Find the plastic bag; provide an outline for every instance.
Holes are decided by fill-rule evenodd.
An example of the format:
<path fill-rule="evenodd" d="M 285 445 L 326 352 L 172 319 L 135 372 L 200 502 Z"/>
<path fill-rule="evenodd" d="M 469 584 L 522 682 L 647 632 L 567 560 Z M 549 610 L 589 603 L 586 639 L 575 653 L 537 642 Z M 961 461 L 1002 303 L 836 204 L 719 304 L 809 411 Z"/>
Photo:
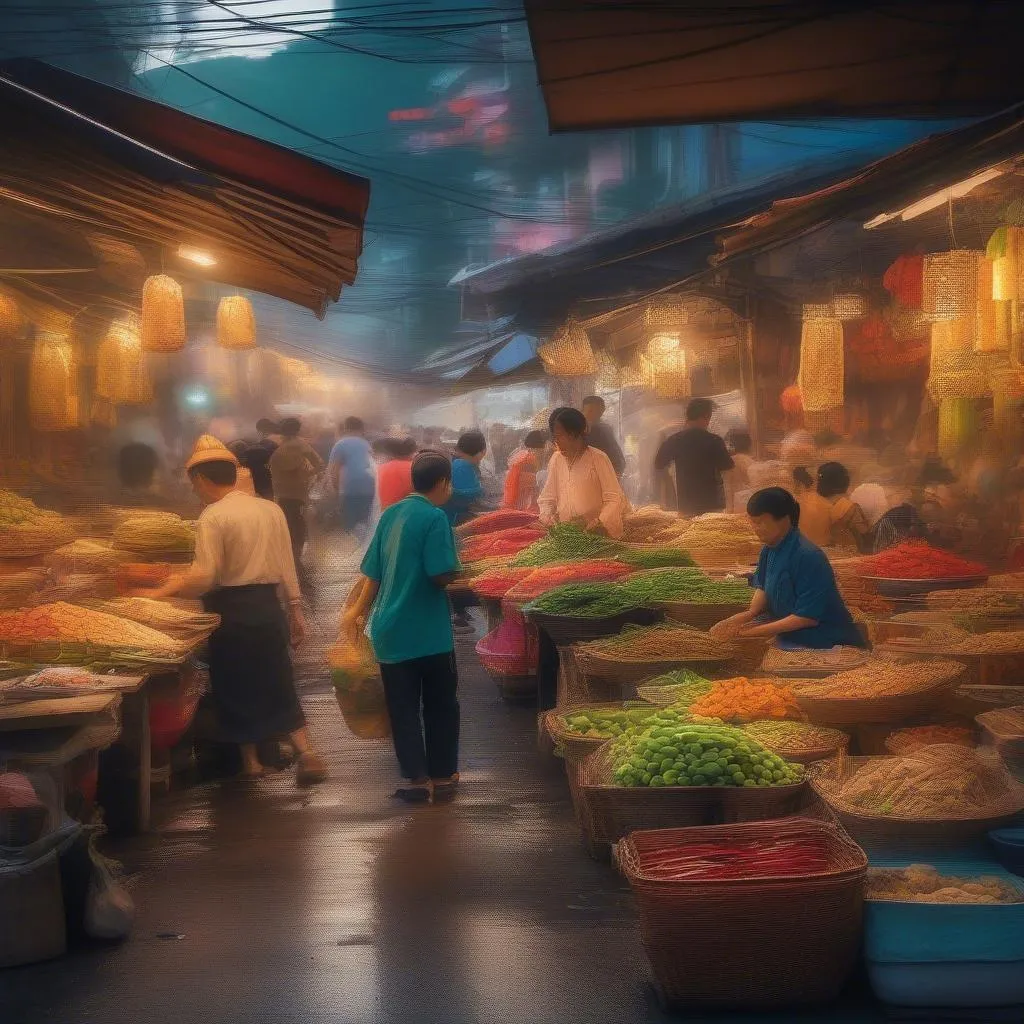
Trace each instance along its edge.
<path fill-rule="evenodd" d="M 390 737 L 391 729 L 380 672 L 369 639 L 362 633 L 354 643 L 346 637 L 341 637 L 326 653 L 331 672 L 335 695 L 347 726 L 355 736 L 367 739 L 380 739 Z"/>
<path fill-rule="evenodd" d="M 86 901 L 84 924 L 85 932 L 90 938 L 102 940 L 120 940 L 129 937 L 134 920 L 135 908 L 132 898 L 115 876 L 119 865 L 92 849 L 93 870 Z"/>

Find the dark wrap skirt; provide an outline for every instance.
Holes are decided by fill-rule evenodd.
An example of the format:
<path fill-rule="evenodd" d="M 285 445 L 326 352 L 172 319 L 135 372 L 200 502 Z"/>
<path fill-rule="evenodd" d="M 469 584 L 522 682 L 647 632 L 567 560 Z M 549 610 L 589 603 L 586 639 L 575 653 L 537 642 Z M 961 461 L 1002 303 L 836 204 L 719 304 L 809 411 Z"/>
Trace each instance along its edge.
<path fill-rule="evenodd" d="M 290 631 L 278 598 L 276 585 L 256 584 L 221 588 L 204 595 L 204 610 L 221 616 L 221 623 L 209 639 L 209 666 L 212 695 L 217 709 L 221 734 L 225 741 L 242 744 L 259 743 L 283 734 L 291 733 L 305 725 L 305 718 L 295 689 L 290 651 Z"/>

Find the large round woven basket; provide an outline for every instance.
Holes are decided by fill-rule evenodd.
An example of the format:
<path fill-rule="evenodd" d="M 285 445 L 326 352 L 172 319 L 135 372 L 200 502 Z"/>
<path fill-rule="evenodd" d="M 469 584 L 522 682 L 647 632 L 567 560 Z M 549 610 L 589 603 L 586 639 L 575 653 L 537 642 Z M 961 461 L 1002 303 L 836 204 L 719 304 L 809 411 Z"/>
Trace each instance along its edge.
<path fill-rule="evenodd" d="M 708 786 L 704 787 L 625 787 L 614 784 L 611 743 L 586 759 L 582 783 L 597 833 L 612 843 L 637 830 L 722 824 L 778 818 L 798 812 L 809 792 L 805 781 L 785 786 L 759 787 Z"/>
<path fill-rule="evenodd" d="M 690 667 L 702 675 L 707 675 L 730 660 L 726 657 L 690 661 L 677 658 L 652 661 L 626 661 L 609 658 L 591 651 L 587 651 L 585 647 L 576 647 L 577 661 L 583 674 L 622 683 L 637 683 L 649 678 L 660 675 L 681 667 Z"/>
<path fill-rule="evenodd" d="M 534 624 L 545 631 L 556 645 L 566 645 L 598 639 L 617 634 L 627 625 L 652 625 L 662 619 L 662 613 L 658 610 L 646 608 L 630 609 L 613 616 L 602 618 L 589 618 L 547 614 L 542 612 L 534 611 L 528 605 L 522 610 Z"/>
<path fill-rule="evenodd" d="M 922 596 L 937 590 L 968 589 L 983 585 L 988 579 L 987 574 L 963 577 L 938 579 L 922 579 L 914 580 L 892 579 L 866 576 L 865 579 L 874 584 L 879 594 L 887 598 L 906 598 Z"/>
<path fill-rule="evenodd" d="M 672 601 L 661 605 L 667 618 L 687 625 L 706 630 L 723 620 L 746 610 L 747 604 L 704 604 L 688 602 Z"/>
<path fill-rule="evenodd" d="M 931 681 L 927 686 L 901 693 L 874 697 L 820 697 L 809 694 L 800 684 L 802 680 L 790 680 L 789 684 L 793 690 L 799 706 L 812 722 L 834 726 L 897 723 L 931 711 L 941 699 L 944 693 L 950 690 L 962 676 L 965 667 L 959 665 L 939 678 Z M 805 680 L 812 686 L 817 680 Z"/>
<path fill-rule="evenodd" d="M 1024 787 L 1020 788 L 1022 796 L 1016 811 L 1001 807 L 989 813 L 980 812 L 959 817 L 904 817 L 891 814 L 874 814 L 848 804 L 835 794 L 839 772 L 848 772 L 879 758 L 867 757 L 848 757 L 819 762 L 808 769 L 808 778 L 813 791 L 826 802 L 843 826 L 858 843 L 874 850 L 918 849 L 923 845 L 945 849 L 955 849 L 989 831 L 1017 821 L 1024 810 Z"/>
<path fill-rule="evenodd" d="M 840 830 L 809 818 L 795 817 L 767 822 L 635 832 L 618 846 L 618 860 L 637 901 L 642 938 L 663 1003 L 689 1009 L 698 1006 L 752 1010 L 825 1002 L 837 997 L 856 965 L 861 939 L 864 882 L 868 858 Z M 806 836 L 825 841 L 827 869 L 808 876 L 712 881 L 651 878 L 644 868 L 651 855 L 683 848 L 692 841 L 799 839 Z"/>

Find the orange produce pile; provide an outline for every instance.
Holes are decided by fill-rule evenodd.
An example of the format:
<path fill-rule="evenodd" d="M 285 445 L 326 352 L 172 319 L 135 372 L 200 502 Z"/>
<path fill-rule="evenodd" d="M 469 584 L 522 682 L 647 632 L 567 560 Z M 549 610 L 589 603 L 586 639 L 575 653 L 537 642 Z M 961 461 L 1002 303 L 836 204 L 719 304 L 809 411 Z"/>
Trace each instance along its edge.
<path fill-rule="evenodd" d="M 778 684 L 768 680 L 752 680 L 744 677 L 716 681 L 708 693 L 694 701 L 689 711 L 694 717 L 713 718 L 729 721 L 747 722 L 759 720 L 782 719 L 798 720 L 803 717 L 792 690 L 787 686 Z"/>
<path fill-rule="evenodd" d="M 56 602 L 11 612 L 0 613 L 0 640 L 20 644 L 32 644 L 41 642 L 88 643 L 118 649 L 134 649 L 162 654 L 175 652 L 178 646 L 171 638 L 158 631 L 127 619 L 63 602 Z"/>

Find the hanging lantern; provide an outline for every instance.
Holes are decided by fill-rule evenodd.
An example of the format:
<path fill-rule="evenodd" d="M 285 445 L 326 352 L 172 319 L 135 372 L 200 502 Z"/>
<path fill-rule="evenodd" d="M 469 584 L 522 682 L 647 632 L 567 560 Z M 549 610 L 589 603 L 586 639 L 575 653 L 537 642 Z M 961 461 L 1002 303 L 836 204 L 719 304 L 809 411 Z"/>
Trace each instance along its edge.
<path fill-rule="evenodd" d="M 598 373 L 598 364 L 587 332 L 574 318 L 570 318 L 564 327 L 557 332 L 550 341 L 539 346 L 537 352 L 547 373 L 559 377 L 572 377 L 592 375 Z"/>
<path fill-rule="evenodd" d="M 826 310 L 831 314 L 832 306 L 804 305 L 798 383 L 805 413 L 819 413 L 841 408 L 844 401 L 844 336 L 841 322 L 833 316 L 822 316 L 821 311 Z"/>
<path fill-rule="evenodd" d="M 833 301 L 834 316 L 841 321 L 850 321 L 864 319 L 868 316 L 869 311 L 867 297 L 858 293 L 843 293 L 835 295 Z"/>
<path fill-rule="evenodd" d="M 691 385 L 686 352 L 681 346 L 679 334 L 663 332 L 654 335 L 649 341 L 647 347 L 647 358 L 649 366 L 650 385 L 658 397 L 669 399 L 678 399 L 690 397 Z"/>
<path fill-rule="evenodd" d="M 994 263 L 984 258 L 979 265 L 976 317 L 974 340 L 974 351 L 981 353 L 1001 352 L 1009 350 L 1011 341 L 1011 303 L 1004 301 L 997 301 L 992 298 L 994 277 Z"/>
<path fill-rule="evenodd" d="M 783 412 L 791 416 L 800 415 L 803 411 L 802 397 L 801 395 L 799 385 L 793 384 L 784 389 L 780 396 L 780 406 Z"/>
<path fill-rule="evenodd" d="M 4 289 L 0 289 L 0 342 L 11 340 L 19 335 L 24 325 L 24 319 L 17 301 L 13 295 Z"/>
<path fill-rule="evenodd" d="M 922 308 L 925 318 L 934 322 L 974 316 L 976 311 L 979 265 L 985 255 L 979 251 L 962 249 L 926 255 L 924 259 Z"/>
<path fill-rule="evenodd" d="M 34 429 L 44 432 L 58 432 L 76 428 L 79 423 L 78 382 L 78 368 L 74 358 L 73 348 L 66 334 L 38 332 L 32 351 L 29 372 L 29 404 L 30 422 Z"/>
<path fill-rule="evenodd" d="M 96 395 L 117 405 L 140 405 L 150 403 L 154 397 L 151 379 L 143 350 L 137 321 L 133 316 L 112 322 L 97 351 Z"/>
<path fill-rule="evenodd" d="M 882 279 L 883 287 L 903 306 L 913 309 L 921 309 L 923 296 L 924 256 L 912 253 L 902 255 L 895 260 L 886 271 Z"/>
<path fill-rule="evenodd" d="M 939 455 L 946 461 L 955 459 L 972 438 L 977 428 L 976 417 L 976 401 L 972 398 L 944 398 L 939 401 L 937 446 Z"/>
<path fill-rule="evenodd" d="M 171 277 L 162 274 L 149 277 L 143 285 L 141 309 L 141 344 L 144 352 L 169 353 L 180 351 L 186 345 L 186 330 L 182 287 Z"/>
<path fill-rule="evenodd" d="M 217 331 L 217 343 L 221 348 L 229 350 L 243 350 L 252 349 L 256 344 L 256 336 L 255 319 L 251 303 L 244 295 L 224 296 L 218 306 L 216 321 Z"/>
<path fill-rule="evenodd" d="M 627 360 L 620 367 L 619 381 L 621 388 L 643 388 L 645 384 L 645 374 L 642 362 L 644 355 L 640 346 L 636 346 Z"/>

